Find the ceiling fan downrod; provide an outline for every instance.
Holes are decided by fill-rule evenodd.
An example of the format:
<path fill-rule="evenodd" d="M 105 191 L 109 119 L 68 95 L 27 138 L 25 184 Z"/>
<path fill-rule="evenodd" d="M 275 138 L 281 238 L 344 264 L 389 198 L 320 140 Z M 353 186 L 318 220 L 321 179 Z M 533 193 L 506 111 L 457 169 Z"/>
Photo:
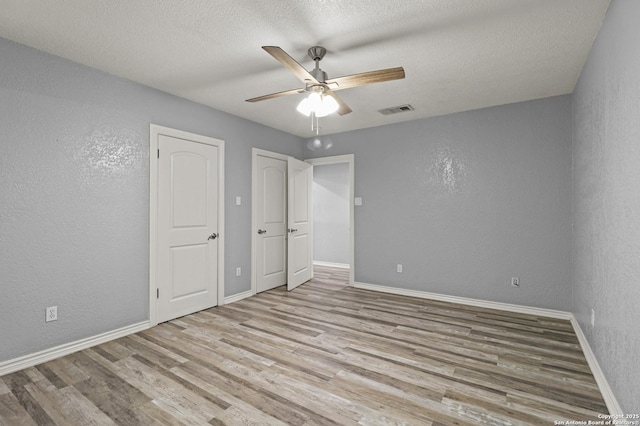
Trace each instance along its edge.
<path fill-rule="evenodd" d="M 316 91 L 323 95 L 326 86 L 324 84 L 326 82 L 327 76 L 326 72 L 322 71 L 319 66 L 319 62 L 322 60 L 326 53 L 326 49 L 321 46 L 314 46 L 308 49 L 308 55 L 315 63 L 315 68 L 310 73 L 317 81 L 323 84 L 319 86 L 315 85 L 307 86 L 307 91 Z M 319 118 L 315 112 L 311 112 L 311 131 L 318 135 L 319 135 Z"/>
<path fill-rule="evenodd" d="M 315 61 L 315 67 L 310 73 L 317 81 L 321 83 L 325 83 L 327 79 L 327 75 L 326 72 L 322 71 L 319 66 L 319 62 L 322 60 L 326 53 L 326 49 L 321 46 L 314 46 L 309 48 L 307 53 L 310 58 Z"/>

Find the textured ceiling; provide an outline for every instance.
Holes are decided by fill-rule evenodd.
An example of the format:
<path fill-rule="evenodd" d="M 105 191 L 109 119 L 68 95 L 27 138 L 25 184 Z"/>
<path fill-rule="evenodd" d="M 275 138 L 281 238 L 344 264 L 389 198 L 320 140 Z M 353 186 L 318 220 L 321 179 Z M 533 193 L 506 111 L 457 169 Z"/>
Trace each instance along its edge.
<path fill-rule="evenodd" d="M 572 93 L 610 0 L 200 0 L 0 0 L 0 36 L 299 136 L 311 136 L 310 120 L 294 110 L 302 94 L 251 104 L 243 100 L 261 95 L 301 87 L 301 83 L 262 49 L 262 45 L 278 45 L 309 70 L 314 64 L 305 54 L 309 46 L 320 44 L 329 50 L 321 65 L 329 78 L 403 65 L 407 79 L 343 90 L 338 93 L 353 110 L 353 114 L 325 117 L 320 122 L 322 135 L 496 105 Z M 385 117 L 376 110 L 409 103 L 415 111 Z"/>

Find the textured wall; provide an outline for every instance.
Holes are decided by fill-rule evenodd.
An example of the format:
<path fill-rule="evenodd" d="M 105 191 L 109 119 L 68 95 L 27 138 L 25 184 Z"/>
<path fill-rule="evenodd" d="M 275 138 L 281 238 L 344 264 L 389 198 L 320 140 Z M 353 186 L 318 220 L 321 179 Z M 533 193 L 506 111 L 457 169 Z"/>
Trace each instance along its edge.
<path fill-rule="evenodd" d="M 355 280 L 361 282 L 547 308 L 568 310 L 570 305 L 571 223 L 571 97 L 563 96 L 327 136 L 323 143 L 334 143 L 330 149 L 306 150 L 307 157 L 354 153 L 357 166 L 355 170 L 355 196 L 363 198 L 363 205 L 355 209 Z M 509 286 L 512 275 L 521 279 L 520 289 Z M 404 273 L 396 273 L 397 263 L 404 264 Z"/>
<path fill-rule="evenodd" d="M 574 207 L 574 294 L 573 309 L 623 410 L 628 413 L 640 413 L 640 365 L 637 358 L 640 353 L 640 222 L 640 46 L 640 2 L 629 0 L 613 0 L 573 95 L 574 157 Z M 590 326 L 591 309 L 595 310 L 595 327 Z"/>
<path fill-rule="evenodd" d="M 349 243 L 349 209 L 350 205 L 349 196 L 349 163 L 344 163 L 323 165 L 315 165 L 313 174 L 314 232 L 314 260 L 328 262 L 346 264 L 350 264 Z"/>
<path fill-rule="evenodd" d="M 226 143 L 226 295 L 250 289 L 251 167 L 251 146 L 302 157 L 302 146 L 299 138 L 144 87 L 0 38 L 0 212 L 0 361 L 115 329 L 148 319 L 149 151 L 149 122 L 223 139 Z M 58 305 L 58 321 L 45 324 L 45 306 Z M 242 196 L 243 206 L 235 206 L 235 196 Z M 235 269 L 242 266 L 243 275 L 235 278 Z"/>

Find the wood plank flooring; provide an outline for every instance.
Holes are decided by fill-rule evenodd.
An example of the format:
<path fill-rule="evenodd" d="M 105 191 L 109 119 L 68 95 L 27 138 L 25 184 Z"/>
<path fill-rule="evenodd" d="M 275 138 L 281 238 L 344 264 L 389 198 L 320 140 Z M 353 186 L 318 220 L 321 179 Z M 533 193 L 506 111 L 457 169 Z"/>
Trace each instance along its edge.
<path fill-rule="evenodd" d="M 290 293 L 281 287 L 226 306 L 213 308 L 160 325 L 156 327 L 0 378 L 0 425 L 320 425 L 331 424 L 348 425 L 551 425 L 560 420 L 597 420 L 597 414 L 608 412 L 569 322 L 354 289 L 346 285 L 348 270 L 317 268 L 314 279 Z"/>

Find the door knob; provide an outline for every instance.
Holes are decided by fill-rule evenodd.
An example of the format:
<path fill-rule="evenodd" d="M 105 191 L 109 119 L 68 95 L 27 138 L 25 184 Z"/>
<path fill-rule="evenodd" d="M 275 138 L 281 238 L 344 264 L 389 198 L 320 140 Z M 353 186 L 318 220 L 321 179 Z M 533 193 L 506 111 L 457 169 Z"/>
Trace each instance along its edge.
<path fill-rule="evenodd" d="M 261 235 L 266 233 L 268 231 L 261 229 L 259 229 L 258 231 L 258 235 L 259 234 Z"/>
<path fill-rule="evenodd" d="M 212 233 L 208 238 L 208 240 L 215 240 L 218 236 L 218 234 L 216 233 Z"/>
<path fill-rule="evenodd" d="M 292 233 L 299 231 L 297 230 L 299 229 L 291 228 L 290 227 L 289 232 Z"/>

